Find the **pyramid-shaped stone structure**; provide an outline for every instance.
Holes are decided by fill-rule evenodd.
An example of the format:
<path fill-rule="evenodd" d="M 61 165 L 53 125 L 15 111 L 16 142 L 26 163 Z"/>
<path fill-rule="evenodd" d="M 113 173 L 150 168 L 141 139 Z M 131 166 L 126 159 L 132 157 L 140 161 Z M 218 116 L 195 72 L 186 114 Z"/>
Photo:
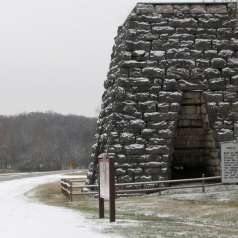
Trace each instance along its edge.
<path fill-rule="evenodd" d="M 88 175 L 90 183 L 95 183 L 98 176 L 98 161 L 106 155 L 115 162 L 117 182 L 148 181 L 178 178 L 201 177 L 202 172 L 207 176 L 220 175 L 220 142 L 234 140 L 234 128 L 238 120 L 238 35 L 236 3 L 223 3 L 161 3 L 155 4 L 141 3 L 137 4 L 123 25 L 119 27 L 112 54 L 110 68 L 105 84 L 105 91 L 102 97 L 102 106 L 97 126 L 97 143 L 93 146 L 92 159 Z"/>

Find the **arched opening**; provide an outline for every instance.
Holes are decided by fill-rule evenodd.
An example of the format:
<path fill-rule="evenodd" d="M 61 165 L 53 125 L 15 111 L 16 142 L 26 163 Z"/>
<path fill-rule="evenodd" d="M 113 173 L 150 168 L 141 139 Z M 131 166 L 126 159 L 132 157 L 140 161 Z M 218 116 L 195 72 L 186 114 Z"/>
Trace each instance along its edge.
<path fill-rule="evenodd" d="M 171 170 L 171 179 L 180 179 L 201 177 L 203 173 L 207 176 L 214 176 L 219 174 L 219 160 L 215 140 L 213 136 L 213 132 L 209 126 L 208 116 L 206 110 L 205 101 L 200 91 L 193 91 L 189 92 L 185 92 L 181 104 L 181 108 L 178 117 L 177 127 L 176 134 L 174 140 L 174 150 L 172 155 Z"/>

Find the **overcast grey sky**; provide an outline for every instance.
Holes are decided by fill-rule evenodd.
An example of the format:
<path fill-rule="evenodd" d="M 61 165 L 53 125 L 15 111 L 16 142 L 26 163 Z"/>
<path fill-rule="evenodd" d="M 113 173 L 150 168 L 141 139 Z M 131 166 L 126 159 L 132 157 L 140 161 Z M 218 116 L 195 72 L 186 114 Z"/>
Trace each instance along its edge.
<path fill-rule="evenodd" d="M 1 90 L 0 99 L 0 113 L 9 115 L 33 111 L 53 111 L 66 114 L 75 114 L 89 116 L 96 116 L 96 108 L 100 107 L 103 90 L 103 81 L 105 80 L 109 65 L 111 50 L 114 43 L 113 39 L 116 35 L 117 27 L 123 23 L 129 13 L 136 4 L 137 0 L 22 0 L 1 0 L 0 5 L 0 85 Z"/>

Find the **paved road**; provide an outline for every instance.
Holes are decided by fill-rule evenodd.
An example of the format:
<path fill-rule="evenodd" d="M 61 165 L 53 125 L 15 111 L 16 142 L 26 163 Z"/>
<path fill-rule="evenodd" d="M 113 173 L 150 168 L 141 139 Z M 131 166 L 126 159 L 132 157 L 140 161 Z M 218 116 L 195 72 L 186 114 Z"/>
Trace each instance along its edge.
<path fill-rule="evenodd" d="M 53 238 L 74 238 L 78 237 L 87 238 L 93 238 L 112 237 L 112 236 L 100 233 L 98 229 L 95 229 L 95 224 L 93 225 L 92 221 L 85 219 L 80 213 L 73 210 L 61 207 L 57 207 L 49 206 L 33 201 L 29 198 L 25 197 L 24 194 L 33 188 L 41 184 L 55 181 L 60 179 L 60 175 L 47 175 L 27 178 L 23 178 L 30 175 L 22 174 L 20 179 L 16 179 L 8 181 L 4 181 L 0 182 L 0 225 L 1 223 L 0 234 L 0 238 Z M 12 177 L 7 179 L 14 179 Z M 103 225 L 101 222 L 99 226 Z M 32 175 L 36 176 L 36 174 Z"/>
<path fill-rule="evenodd" d="M 3 181 L 7 181 L 12 180 L 25 178 L 36 177 L 48 175 L 52 175 L 65 173 L 68 172 L 68 173 L 73 171 L 70 170 L 65 170 L 61 171 L 56 171 L 42 172 L 38 172 L 22 173 L 0 173 L 0 182 Z"/>

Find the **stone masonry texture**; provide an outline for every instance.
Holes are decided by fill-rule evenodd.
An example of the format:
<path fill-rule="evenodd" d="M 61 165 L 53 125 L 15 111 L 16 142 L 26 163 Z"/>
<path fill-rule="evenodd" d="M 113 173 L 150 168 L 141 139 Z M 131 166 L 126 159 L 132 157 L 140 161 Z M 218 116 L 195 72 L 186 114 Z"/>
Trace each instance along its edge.
<path fill-rule="evenodd" d="M 89 183 L 96 183 L 98 175 L 98 160 L 106 155 L 114 161 L 117 182 L 149 181 L 185 177 L 201 177 L 200 171 L 212 176 L 220 174 L 220 142 L 234 140 L 234 126 L 238 121 L 238 32 L 236 3 L 184 3 L 178 4 L 150 3 L 138 3 L 123 25 L 119 27 L 112 54 L 110 68 L 104 85 L 105 89 L 102 99 L 102 105 L 97 124 L 96 144 L 92 148 L 91 162 L 88 174 Z"/>

